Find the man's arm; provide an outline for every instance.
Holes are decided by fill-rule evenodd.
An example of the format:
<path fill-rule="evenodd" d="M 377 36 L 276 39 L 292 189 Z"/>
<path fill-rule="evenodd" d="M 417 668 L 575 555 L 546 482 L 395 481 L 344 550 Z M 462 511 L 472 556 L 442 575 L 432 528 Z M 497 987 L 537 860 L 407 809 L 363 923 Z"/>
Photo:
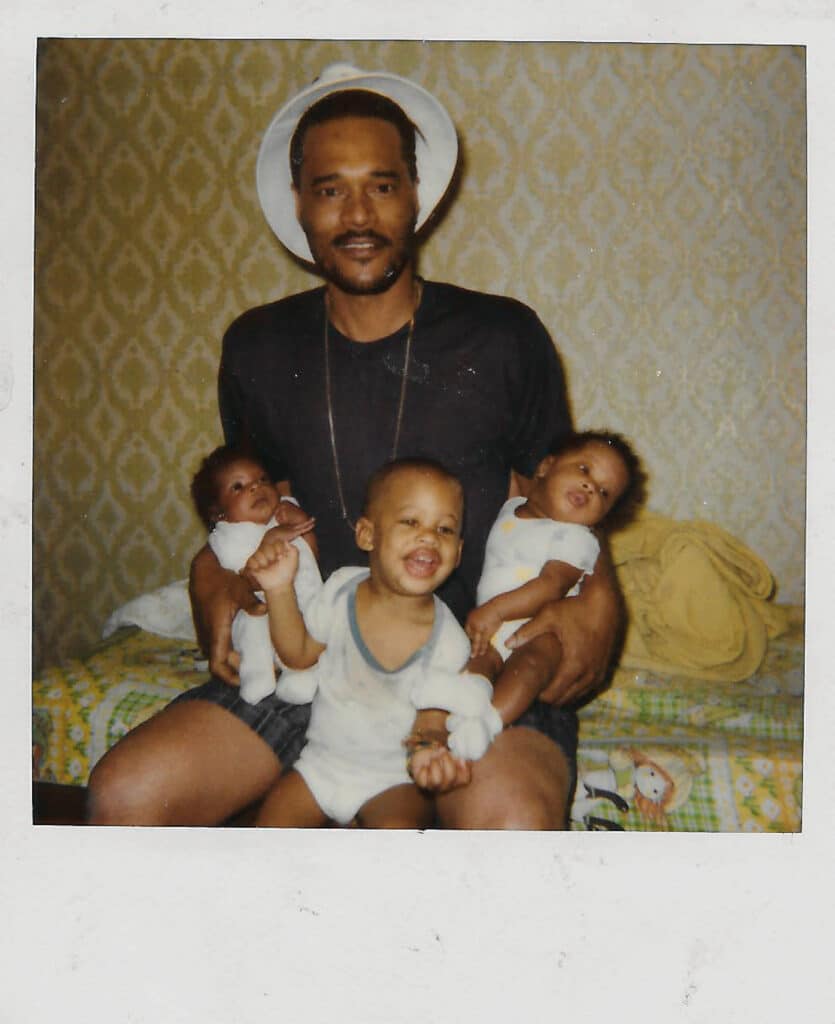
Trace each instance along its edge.
<path fill-rule="evenodd" d="M 623 604 L 607 547 L 602 543 L 594 574 L 585 580 L 580 595 L 571 599 L 549 603 L 529 622 L 520 628 L 506 643 L 513 649 L 544 633 L 553 632 L 560 641 L 562 656 L 550 683 L 539 696 L 546 703 L 561 705 L 574 702 L 594 691 L 603 683 L 624 618 Z"/>

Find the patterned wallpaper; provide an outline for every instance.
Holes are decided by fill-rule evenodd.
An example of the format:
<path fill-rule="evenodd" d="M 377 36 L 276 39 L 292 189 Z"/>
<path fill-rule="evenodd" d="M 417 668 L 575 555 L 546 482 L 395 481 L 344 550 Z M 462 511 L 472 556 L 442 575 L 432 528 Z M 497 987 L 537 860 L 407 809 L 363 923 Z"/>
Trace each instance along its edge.
<path fill-rule="evenodd" d="M 441 97 L 459 128 L 464 156 L 458 192 L 421 252 L 423 275 L 516 296 L 536 308 L 564 356 L 577 423 L 621 429 L 635 441 L 651 472 L 651 507 L 666 515 L 716 521 L 751 546 L 773 568 L 782 601 L 802 601 L 804 581 L 805 451 L 805 67 L 802 47 L 621 44 L 128 40 L 42 40 L 38 58 L 35 335 L 34 642 L 36 666 L 78 654 L 95 641 L 109 612 L 133 595 L 183 576 L 203 536 L 188 500 L 188 481 L 200 458 L 220 440 L 214 381 L 223 329 L 243 309 L 316 283 L 271 236 L 254 196 L 254 165 L 261 134 L 277 107 L 330 62 L 343 60 L 412 77 Z"/>

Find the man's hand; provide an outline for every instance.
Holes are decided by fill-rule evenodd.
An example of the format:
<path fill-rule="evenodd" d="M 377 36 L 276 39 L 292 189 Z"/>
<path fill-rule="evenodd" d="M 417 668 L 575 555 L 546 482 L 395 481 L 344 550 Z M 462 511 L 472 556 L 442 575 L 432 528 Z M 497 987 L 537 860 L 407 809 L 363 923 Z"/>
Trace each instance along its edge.
<path fill-rule="evenodd" d="M 231 646 L 231 626 L 236 614 L 242 609 L 253 615 L 266 614 L 266 606 L 258 600 L 249 584 L 237 574 L 221 567 L 210 548 L 206 545 L 192 562 L 189 588 L 195 625 L 201 646 L 208 655 L 210 672 L 231 685 L 240 685 L 237 670 L 239 660 Z"/>
<path fill-rule="evenodd" d="M 550 602 L 532 619 L 515 632 L 507 642 L 508 648 L 516 648 L 544 633 L 553 633 L 559 641 L 562 651 L 559 665 L 550 683 L 539 695 L 539 699 L 549 704 L 562 705 L 576 702 L 598 689 L 605 680 L 617 637 L 620 623 L 620 606 L 614 589 L 605 592 L 598 591 L 599 600 L 591 604 L 582 601 L 579 597 Z"/>

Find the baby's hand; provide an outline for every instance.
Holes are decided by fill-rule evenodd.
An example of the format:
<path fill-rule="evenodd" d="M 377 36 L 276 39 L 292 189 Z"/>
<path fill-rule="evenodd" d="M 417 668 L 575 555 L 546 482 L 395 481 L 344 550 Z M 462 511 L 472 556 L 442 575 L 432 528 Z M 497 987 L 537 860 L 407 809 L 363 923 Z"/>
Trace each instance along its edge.
<path fill-rule="evenodd" d="M 286 526 L 282 525 L 271 528 L 263 536 L 260 548 L 264 549 L 279 542 L 289 542 L 313 530 L 315 526 L 315 519 L 306 516 L 302 519 L 298 520 L 295 524 Z M 240 575 L 244 577 L 254 589 L 265 590 L 264 586 L 253 571 L 249 560 L 240 571 Z M 298 511 L 297 507 L 289 503 L 282 503 Z"/>
<path fill-rule="evenodd" d="M 480 657 L 489 651 L 491 640 L 502 624 L 502 618 L 491 609 L 488 603 L 473 610 L 468 616 L 465 627 L 467 635 L 471 641 L 473 657 Z"/>
<path fill-rule="evenodd" d="M 265 592 L 284 588 L 293 584 L 299 564 L 299 554 L 296 548 L 286 540 L 276 536 L 276 530 L 270 530 L 263 538 L 258 548 L 246 563 L 243 572 L 254 577 L 259 587 Z"/>
<path fill-rule="evenodd" d="M 315 527 L 315 519 L 308 514 L 292 501 L 280 501 L 273 516 L 278 524 L 278 529 L 288 528 L 293 533 L 283 538 L 289 540 L 308 532 Z"/>
<path fill-rule="evenodd" d="M 307 516 L 304 520 L 300 520 L 294 523 L 274 527 L 264 536 L 276 541 L 284 541 L 289 542 L 313 530 L 315 526 L 315 519 Z"/>
<path fill-rule="evenodd" d="M 407 762 L 407 769 L 412 779 L 419 788 L 438 794 L 447 792 L 459 786 L 468 784 L 471 780 L 471 770 L 468 762 L 453 756 L 440 738 L 436 740 L 428 739 L 423 736 L 410 736 L 403 742 L 408 751 Z"/>
<path fill-rule="evenodd" d="M 446 793 L 457 787 L 468 784 L 471 779 L 471 771 L 469 762 L 454 757 L 446 747 L 433 747 L 431 748 L 421 748 L 415 751 L 410 760 L 410 775 L 419 788 L 438 794 Z"/>

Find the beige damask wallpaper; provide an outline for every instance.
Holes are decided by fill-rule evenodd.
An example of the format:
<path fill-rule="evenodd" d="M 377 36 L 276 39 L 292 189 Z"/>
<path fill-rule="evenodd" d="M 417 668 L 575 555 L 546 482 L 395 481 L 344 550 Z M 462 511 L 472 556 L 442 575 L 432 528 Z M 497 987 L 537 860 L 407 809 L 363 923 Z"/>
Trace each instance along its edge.
<path fill-rule="evenodd" d="M 42 40 L 38 51 L 35 350 L 34 624 L 36 666 L 81 652 L 96 639 L 109 612 L 135 594 L 183 576 L 203 535 L 188 503 L 188 479 L 201 456 L 221 439 L 214 395 L 221 332 L 239 311 L 315 283 L 280 247 L 261 216 L 254 190 L 254 165 L 261 132 L 284 99 L 336 59 L 408 75 L 440 95 L 460 129 L 464 156 L 458 194 L 422 251 L 423 274 L 518 297 L 537 308 L 565 359 L 577 423 L 610 426 L 631 435 L 652 472 L 651 508 L 675 518 L 705 517 L 729 529 L 765 558 L 777 577 L 781 600 L 802 601 L 804 580 L 805 339 L 805 74 L 803 49 L 794 47 L 379 42 L 107 40 Z"/>

